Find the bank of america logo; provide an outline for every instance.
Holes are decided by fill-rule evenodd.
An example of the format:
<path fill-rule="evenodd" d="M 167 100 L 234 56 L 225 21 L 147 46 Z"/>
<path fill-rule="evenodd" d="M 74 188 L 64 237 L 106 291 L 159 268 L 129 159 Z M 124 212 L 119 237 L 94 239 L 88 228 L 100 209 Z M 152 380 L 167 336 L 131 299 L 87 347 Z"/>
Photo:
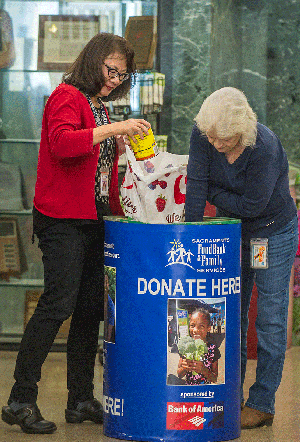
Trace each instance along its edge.
<path fill-rule="evenodd" d="M 189 250 L 187 252 L 180 240 L 175 240 L 169 243 L 172 245 L 172 246 L 167 255 L 169 255 L 168 259 L 168 263 L 165 267 L 178 264 L 184 265 L 194 269 L 191 264 L 191 257 L 195 255 Z"/>
<path fill-rule="evenodd" d="M 190 422 L 196 426 L 197 427 L 198 427 L 206 421 L 207 420 L 199 416 L 196 416 L 191 419 L 189 419 L 189 423 Z"/>

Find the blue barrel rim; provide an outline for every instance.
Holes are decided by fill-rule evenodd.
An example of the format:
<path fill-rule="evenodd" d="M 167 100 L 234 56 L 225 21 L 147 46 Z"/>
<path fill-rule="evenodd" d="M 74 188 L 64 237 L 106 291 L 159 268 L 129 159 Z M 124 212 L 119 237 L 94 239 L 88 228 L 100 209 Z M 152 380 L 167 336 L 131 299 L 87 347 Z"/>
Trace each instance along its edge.
<path fill-rule="evenodd" d="M 239 224 L 242 222 L 241 219 L 222 217 L 204 217 L 204 221 L 200 222 L 182 222 L 166 224 L 160 223 L 147 223 L 135 220 L 129 217 L 113 216 L 105 216 L 102 218 L 106 221 L 115 221 L 125 223 L 151 225 L 157 226 L 158 225 L 204 225 L 235 224 Z"/>

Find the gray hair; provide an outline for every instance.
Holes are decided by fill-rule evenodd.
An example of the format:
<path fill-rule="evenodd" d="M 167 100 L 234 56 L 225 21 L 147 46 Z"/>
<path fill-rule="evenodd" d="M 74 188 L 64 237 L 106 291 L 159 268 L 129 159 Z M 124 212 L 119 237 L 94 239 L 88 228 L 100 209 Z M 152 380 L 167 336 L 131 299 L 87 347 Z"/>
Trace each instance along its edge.
<path fill-rule="evenodd" d="M 244 146 L 252 146 L 256 143 L 257 129 L 257 117 L 250 106 L 244 93 L 236 88 L 230 87 L 224 87 L 212 93 L 203 103 L 195 119 L 196 125 L 204 135 L 213 130 L 218 138 L 226 138 L 241 134 L 241 144 Z"/>

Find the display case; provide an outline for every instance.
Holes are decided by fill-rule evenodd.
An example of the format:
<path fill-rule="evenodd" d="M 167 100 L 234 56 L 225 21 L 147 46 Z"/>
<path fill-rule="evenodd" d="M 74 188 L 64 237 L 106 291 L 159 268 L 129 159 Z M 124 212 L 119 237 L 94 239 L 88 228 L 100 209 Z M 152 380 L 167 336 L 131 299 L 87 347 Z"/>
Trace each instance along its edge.
<path fill-rule="evenodd" d="M 60 82 L 63 71 L 56 63 L 47 70 L 48 65 L 39 63 L 40 51 L 39 44 L 41 16 L 66 16 L 70 17 L 89 16 L 96 17 L 99 24 L 99 31 L 109 32 L 125 36 L 126 23 L 131 16 L 157 16 L 157 0 L 132 1 L 120 0 L 116 1 L 26 0 L 0 0 L 0 348 L 15 348 L 20 342 L 25 325 L 39 295 L 43 288 L 43 270 L 41 253 L 38 247 L 38 240 L 32 241 L 32 205 L 36 175 L 38 153 L 43 111 L 46 99 Z M 112 121 L 128 117 L 128 108 L 116 109 L 109 105 Z M 135 96 L 130 106 L 130 112 L 136 115 L 141 114 L 140 98 Z M 65 341 L 63 330 L 56 341 L 59 345 Z M 148 118 L 155 127 L 157 112 Z"/>

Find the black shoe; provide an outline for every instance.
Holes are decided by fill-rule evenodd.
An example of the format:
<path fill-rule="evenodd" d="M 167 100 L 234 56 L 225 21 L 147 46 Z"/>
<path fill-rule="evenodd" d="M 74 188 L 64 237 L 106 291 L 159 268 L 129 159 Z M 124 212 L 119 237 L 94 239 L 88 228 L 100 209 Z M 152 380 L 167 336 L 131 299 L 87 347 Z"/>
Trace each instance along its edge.
<path fill-rule="evenodd" d="M 103 408 L 100 402 L 96 399 L 92 399 L 81 403 L 77 405 L 76 409 L 66 409 L 65 414 L 66 422 L 71 423 L 81 423 L 84 421 L 89 420 L 95 423 L 99 424 L 103 423 Z"/>
<path fill-rule="evenodd" d="M 54 432 L 57 428 L 54 422 L 46 421 L 42 416 L 39 409 L 36 404 L 31 404 L 24 407 L 15 412 L 11 408 L 10 406 L 4 406 L 2 409 L 2 420 L 8 424 L 11 425 L 15 424 L 19 425 L 24 433 L 35 434 L 49 434 Z"/>

